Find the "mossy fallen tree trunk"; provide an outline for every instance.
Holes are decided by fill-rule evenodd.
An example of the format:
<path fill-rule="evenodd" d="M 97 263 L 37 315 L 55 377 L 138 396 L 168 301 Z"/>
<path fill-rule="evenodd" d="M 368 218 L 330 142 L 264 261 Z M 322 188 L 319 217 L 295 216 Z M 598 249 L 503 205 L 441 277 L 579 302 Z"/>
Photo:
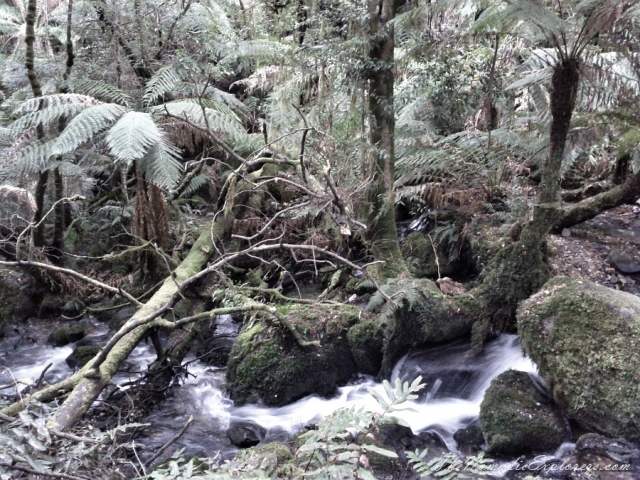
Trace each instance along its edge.
<path fill-rule="evenodd" d="M 88 362 L 87 368 L 76 374 L 77 378 L 72 392 L 48 424 L 49 428 L 62 431 L 72 426 L 80 419 L 110 382 L 120 366 L 142 339 L 148 335 L 150 329 L 155 328 L 159 325 L 159 318 L 136 328 L 120 339 L 97 369 L 93 368 L 94 362 Z M 162 287 L 123 327 L 155 313 L 171 301 L 178 290 L 180 284 L 204 268 L 213 250 L 212 234 L 210 230 L 206 228 L 201 234 L 186 258 L 170 277 L 166 279 Z M 222 224 L 217 228 L 225 228 Z"/>
<path fill-rule="evenodd" d="M 559 219 L 555 224 L 554 230 L 558 231 L 588 220 L 596 216 L 606 210 L 611 209 L 626 203 L 632 203 L 640 197 L 640 172 L 638 172 L 623 184 L 582 201 L 575 205 L 561 212 Z"/>

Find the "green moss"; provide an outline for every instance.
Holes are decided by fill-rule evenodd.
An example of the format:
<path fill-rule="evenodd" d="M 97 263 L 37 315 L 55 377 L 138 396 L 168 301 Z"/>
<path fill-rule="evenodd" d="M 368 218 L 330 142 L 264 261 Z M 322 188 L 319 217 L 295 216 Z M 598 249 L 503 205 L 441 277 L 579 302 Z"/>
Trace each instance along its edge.
<path fill-rule="evenodd" d="M 78 346 L 73 353 L 73 357 L 76 359 L 78 369 L 82 368 L 86 363 L 95 357 L 101 349 L 97 346 Z"/>
<path fill-rule="evenodd" d="M 422 233 L 418 232 L 413 232 L 406 237 L 400 246 L 403 256 L 411 274 L 416 277 L 438 277 L 438 267 L 436 262 L 432 244 L 428 237 Z M 438 261 L 445 265 L 446 256 L 440 255 L 440 251 Z M 444 273 L 446 276 L 452 272 Z"/>
<path fill-rule="evenodd" d="M 382 364 L 383 338 L 383 330 L 380 324 L 374 320 L 365 320 L 356 324 L 350 328 L 347 334 L 348 343 L 358 368 L 359 372 L 371 375 L 378 375 Z"/>
<path fill-rule="evenodd" d="M 474 295 L 468 294 L 452 297 L 444 296 L 431 281 L 424 279 L 406 279 L 401 287 L 402 291 L 411 292 L 411 296 L 415 298 L 412 306 L 406 300 L 394 311 L 393 318 L 388 324 L 385 334 L 384 355 L 382 369 L 382 375 L 389 376 L 396 362 L 411 348 L 428 346 L 469 336 L 474 323 L 483 317 L 483 307 Z"/>
<path fill-rule="evenodd" d="M 338 385 L 345 383 L 359 370 L 347 339 L 349 329 L 360 321 L 361 312 L 354 306 L 283 305 L 278 308 L 307 339 L 320 341 L 320 348 L 302 350 L 292 338 L 268 318 L 258 317 L 243 327 L 231 351 L 227 370 L 228 390 L 232 399 L 238 404 L 261 401 L 268 405 L 284 405 L 309 394 L 332 395 Z"/>
<path fill-rule="evenodd" d="M 42 318 L 53 316 L 59 316 L 66 302 L 64 298 L 56 295 L 45 295 L 39 307 L 38 316 Z"/>
<path fill-rule="evenodd" d="M 19 301 L 20 297 L 19 296 L 17 287 L 8 282 L 0 275 L 0 336 L 2 336 L 4 329 L 13 318 L 20 308 Z M 5 271 L 0 271 L 0 272 L 3 276 L 8 273 Z"/>
<path fill-rule="evenodd" d="M 486 392 L 480 410 L 480 424 L 489 446 L 488 452 L 515 455 L 539 451 L 545 451 L 557 448 L 562 442 L 565 436 L 564 424 L 556 414 L 546 398 L 538 391 L 527 373 L 510 370 L 495 378 Z"/>
<path fill-rule="evenodd" d="M 48 338 L 47 341 L 57 346 L 63 346 L 81 339 L 85 336 L 89 325 L 83 323 L 79 323 L 68 327 L 62 327 L 58 328 L 51 333 Z"/>
<path fill-rule="evenodd" d="M 603 287 L 582 279 L 557 277 L 545 284 L 541 291 L 522 305 L 518 312 L 518 327 L 526 353 L 531 357 L 550 386 L 554 399 L 564 410 L 568 416 L 587 430 L 600 432 L 611 437 L 622 437 L 635 442 L 640 441 L 640 342 L 640 297 Z"/>

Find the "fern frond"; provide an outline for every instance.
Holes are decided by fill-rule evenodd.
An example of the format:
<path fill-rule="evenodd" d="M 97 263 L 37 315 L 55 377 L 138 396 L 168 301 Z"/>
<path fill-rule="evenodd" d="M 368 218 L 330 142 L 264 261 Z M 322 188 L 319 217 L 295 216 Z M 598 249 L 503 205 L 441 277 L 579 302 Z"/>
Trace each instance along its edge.
<path fill-rule="evenodd" d="M 100 103 L 95 98 L 86 96 L 73 94 L 56 94 L 28 100 L 21 105 L 14 111 L 14 115 L 21 115 L 10 127 L 11 131 L 16 135 L 40 124 L 47 125 L 57 121 L 62 117 L 72 117 L 88 107 Z"/>
<path fill-rule="evenodd" d="M 172 65 L 168 65 L 159 69 L 147 83 L 143 99 L 146 105 L 150 105 L 154 103 L 168 92 L 175 90 L 178 85 L 182 83 L 181 77 Z"/>
<path fill-rule="evenodd" d="M 71 120 L 63 132 L 58 138 L 53 148 L 53 154 L 58 155 L 73 151 L 81 145 L 97 135 L 116 122 L 116 120 L 128 111 L 127 107 L 112 103 L 93 106 L 87 108 Z"/>
<path fill-rule="evenodd" d="M 66 105 L 79 105 L 84 107 L 96 104 L 100 102 L 93 97 L 87 95 L 73 94 L 53 94 L 36 98 L 32 98 L 22 103 L 19 107 L 14 110 L 14 115 L 23 115 L 32 112 L 36 112 L 45 109 Z"/>
<path fill-rule="evenodd" d="M 129 107 L 132 101 L 130 96 L 120 89 L 110 84 L 94 80 L 74 80 L 71 85 L 71 87 L 75 93 L 81 94 L 93 97 L 102 101 L 110 103 L 114 103 Z"/>
<path fill-rule="evenodd" d="M 128 164 L 135 160 L 141 159 L 148 153 L 149 149 L 158 143 L 162 139 L 162 134 L 158 127 L 153 120 L 150 114 L 146 113 L 130 111 L 124 114 L 110 130 L 106 138 L 107 144 L 112 154 L 119 160 Z"/>
<path fill-rule="evenodd" d="M 142 169 L 145 174 L 146 179 L 160 187 L 172 188 L 178 183 L 182 176 L 183 170 L 182 164 L 179 162 L 180 156 L 180 150 L 167 141 L 163 134 L 159 140 L 147 153 L 140 163 Z"/>
<path fill-rule="evenodd" d="M 188 186 L 185 189 L 180 196 L 180 198 L 184 198 L 189 196 L 201 189 L 209 184 L 209 177 L 205 175 L 200 174 L 191 179 Z"/>

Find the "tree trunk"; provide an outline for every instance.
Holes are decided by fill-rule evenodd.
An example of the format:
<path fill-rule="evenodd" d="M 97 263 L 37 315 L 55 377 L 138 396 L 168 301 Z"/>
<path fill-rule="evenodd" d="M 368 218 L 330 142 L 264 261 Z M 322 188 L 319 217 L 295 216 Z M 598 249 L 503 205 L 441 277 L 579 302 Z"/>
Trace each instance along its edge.
<path fill-rule="evenodd" d="M 554 225 L 554 229 L 558 231 L 588 220 L 594 217 L 604 211 L 616 207 L 625 203 L 634 203 L 640 196 L 640 171 L 633 176 L 628 178 L 626 182 L 607 191 L 586 199 L 575 205 L 561 212 L 559 218 Z"/>
<path fill-rule="evenodd" d="M 497 330 L 503 330 L 514 320 L 518 302 L 527 298 L 545 283 L 549 275 L 548 268 L 545 263 L 546 251 L 545 237 L 557 223 L 560 216 L 560 187 L 562 160 L 579 84 L 579 65 L 577 59 L 564 59 L 555 67 L 552 79 L 550 139 L 547 158 L 542 167 L 542 179 L 537 203 L 534 207 L 533 219 L 526 223 L 516 242 L 507 246 L 495 256 L 483 272 L 484 280 L 477 293 L 482 299 L 489 317 L 487 321 Z"/>
<path fill-rule="evenodd" d="M 377 267 L 377 275 L 380 279 L 395 277 L 407 271 L 399 246 L 395 218 L 395 200 L 393 188 L 394 178 L 394 129 L 395 125 L 393 104 L 394 72 L 394 28 L 389 23 L 395 17 L 395 8 L 393 0 L 373 0 L 370 4 L 370 34 L 368 78 L 369 86 L 369 133 L 370 152 L 365 174 L 370 183 L 365 193 L 367 212 L 367 238 L 375 260 L 385 262 Z"/>
<path fill-rule="evenodd" d="M 26 47 L 25 58 L 25 67 L 27 71 L 27 75 L 32 91 L 34 98 L 42 97 L 42 89 L 35 68 L 35 53 L 34 49 L 35 37 L 35 25 L 37 14 L 37 0 L 29 0 L 27 7 L 27 14 L 25 20 L 25 43 Z M 45 246 L 44 223 L 39 224 L 44 214 L 44 202 L 48 179 L 48 171 L 45 170 L 39 173 L 35 193 L 36 210 L 35 211 L 33 221 L 37 226 L 34 230 L 32 236 L 34 247 L 41 247 Z M 36 128 L 36 136 L 39 141 L 44 138 L 44 131 L 43 127 L 40 123 Z"/>
<path fill-rule="evenodd" d="M 151 329 L 156 327 L 158 322 L 154 320 L 131 331 L 120 340 L 107 356 L 104 362 L 99 366 L 98 375 L 86 376 L 95 361 L 88 362 L 87 366 L 73 376 L 78 380 L 75 387 L 62 406 L 58 409 L 53 418 L 49 421 L 48 426 L 56 430 L 64 430 L 74 425 L 86 412 L 104 389 L 108 385 L 120 366 L 142 339 L 146 337 Z M 208 228 L 203 231 L 186 258 L 176 270 L 173 275 L 167 278 L 160 289 L 123 327 L 140 319 L 144 318 L 160 309 L 169 302 L 177 291 L 180 283 L 197 273 L 205 267 L 214 249 L 211 230 Z M 214 228 L 221 237 L 227 229 L 230 222 L 231 216 L 225 218 L 221 216 L 216 222 Z"/>
<path fill-rule="evenodd" d="M 61 202 L 56 205 L 54 215 L 55 215 L 52 248 L 52 254 L 55 259 L 57 264 L 61 264 L 63 259 L 64 245 L 65 215 L 65 204 Z M 54 199 L 56 202 L 60 200 L 64 197 L 64 183 L 62 175 L 59 168 L 55 168 L 53 171 L 54 177 L 54 185 L 55 197 Z"/>

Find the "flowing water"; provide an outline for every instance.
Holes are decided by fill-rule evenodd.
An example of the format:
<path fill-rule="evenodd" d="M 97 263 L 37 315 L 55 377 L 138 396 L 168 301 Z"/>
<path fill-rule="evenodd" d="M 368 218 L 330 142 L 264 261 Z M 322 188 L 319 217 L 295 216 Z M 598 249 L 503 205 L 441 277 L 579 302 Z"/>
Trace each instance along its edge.
<path fill-rule="evenodd" d="M 190 375 L 180 387 L 174 389 L 174 393 L 143 421 L 151 425 L 144 430 L 142 441 L 146 452 L 153 452 L 171 438 L 185 423 L 191 414 L 195 418 L 186 434 L 175 444 L 191 456 L 211 456 L 219 451 L 223 458 L 229 458 L 237 449 L 227 440 L 226 431 L 232 421 L 252 421 L 267 429 L 267 440 L 281 440 L 339 408 L 357 405 L 373 411 L 381 410 L 368 390 L 384 391 L 382 384 L 369 377 L 362 376 L 350 384 L 339 389 L 335 397 L 327 399 L 311 395 L 285 407 L 274 408 L 257 405 L 235 407 L 225 392 L 225 369 L 207 367 L 199 361 L 191 361 L 189 368 Z M 493 378 L 509 368 L 535 373 L 535 366 L 524 356 L 517 336 L 505 334 L 488 344 L 482 353 L 469 353 L 469 343 L 458 343 L 411 353 L 402 358 L 394 368 L 392 382 L 397 379 L 411 382 L 420 375 L 426 386 L 416 400 L 410 403 L 411 410 L 401 411 L 396 414 L 408 423 L 415 433 L 427 431 L 436 432 L 452 451 L 456 451 L 453 433 L 477 418 L 484 393 Z M 0 365 L 6 367 L 0 371 L 0 384 L 6 385 L 16 378 L 36 381 L 47 364 L 53 364 L 44 377 L 47 382 L 52 383 L 72 373 L 72 369 L 64 362 L 73 349 L 73 345 L 58 348 L 42 345 L 42 328 L 27 325 L 19 332 L 11 332 L 0 344 Z M 120 383 L 128 381 L 143 372 L 155 356 L 151 345 L 140 344 L 129 359 L 126 368 L 115 380 Z M 105 342 L 109 335 L 105 327 L 96 322 L 96 329 L 88 339 L 99 343 Z M 1 392 L 12 393 L 11 388 Z"/>

